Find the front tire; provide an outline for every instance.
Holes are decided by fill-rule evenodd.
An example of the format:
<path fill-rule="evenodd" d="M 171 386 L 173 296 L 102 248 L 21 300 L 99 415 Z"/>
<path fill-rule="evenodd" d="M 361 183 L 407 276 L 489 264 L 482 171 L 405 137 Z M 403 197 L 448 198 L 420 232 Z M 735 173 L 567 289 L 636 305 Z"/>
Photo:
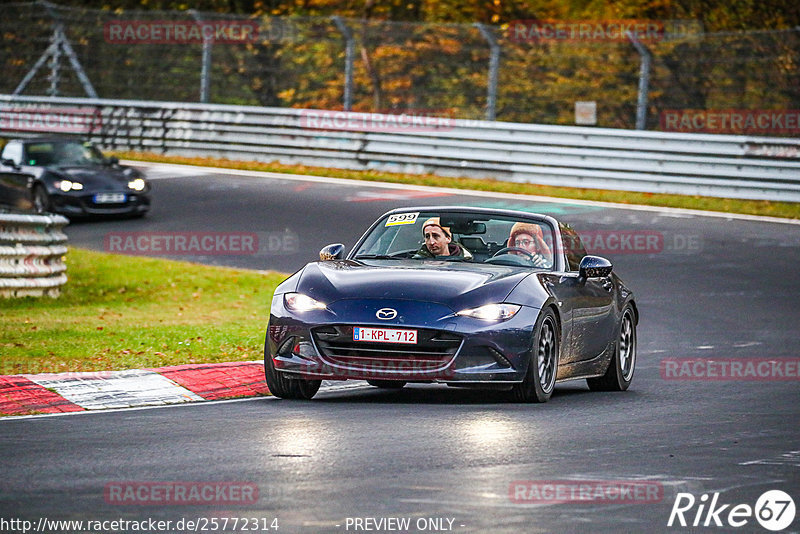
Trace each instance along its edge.
<path fill-rule="evenodd" d="M 614 356 L 610 362 L 607 370 L 602 377 L 592 378 L 587 379 L 587 383 L 591 391 L 623 391 L 627 390 L 632 381 L 635 368 L 637 345 L 636 327 L 635 316 L 632 308 L 629 304 L 623 311 L 618 339 L 615 345 Z"/>
<path fill-rule="evenodd" d="M 517 402 L 531 403 L 529 402 L 543 403 L 549 400 L 553 392 L 557 374 L 560 347 L 559 338 L 560 340 L 555 314 L 551 308 L 546 308 L 542 313 L 537 323 L 527 372 L 522 383 L 514 385 L 511 392 L 512 398 Z"/>
<path fill-rule="evenodd" d="M 264 360 L 265 376 L 268 389 L 273 396 L 285 399 L 303 399 L 308 400 L 312 399 L 319 389 L 321 385 L 321 380 L 290 379 L 280 372 L 276 370 L 271 356 L 267 353 Z"/>
<path fill-rule="evenodd" d="M 37 183 L 33 190 L 33 206 L 36 213 L 39 214 L 46 213 L 52 211 L 52 206 L 50 198 L 44 186 Z"/>

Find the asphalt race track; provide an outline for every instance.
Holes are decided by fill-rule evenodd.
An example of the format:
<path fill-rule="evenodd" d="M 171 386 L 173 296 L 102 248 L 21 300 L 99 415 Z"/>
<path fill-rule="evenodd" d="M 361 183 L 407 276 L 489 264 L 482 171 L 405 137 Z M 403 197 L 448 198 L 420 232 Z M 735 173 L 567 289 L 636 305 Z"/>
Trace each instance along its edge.
<path fill-rule="evenodd" d="M 800 279 L 800 225 L 485 195 L 457 194 L 362 183 L 261 178 L 155 167 L 152 214 L 141 220 L 80 222 L 67 227 L 71 245 L 118 252 L 127 235 L 227 235 L 210 250 L 161 256 L 205 263 L 294 272 L 332 241 L 351 245 L 378 215 L 397 206 L 442 204 L 505 207 L 552 214 L 596 238 L 589 251 L 609 257 L 620 275 L 637 294 L 641 315 L 637 369 L 631 389 L 624 393 L 590 393 L 583 381 L 559 385 L 545 406 L 507 403 L 501 394 L 422 385 L 387 392 L 357 382 L 326 387 L 309 403 L 270 398 L 49 417 L 0 419 L 0 517 L 32 520 L 161 520 L 173 523 L 148 531 L 270 532 L 277 517 L 280 532 L 766 532 L 768 511 L 784 520 L 795 510 L 767 490 L 782 490 L 800 506 L 800 397 L 797 363 L 800 358 Z M 672 372 L 685 358 L 752 365 L 758 373 L 725 380 L 713 373 L 721 368 L 689 366 L 692 376 Z M 212 488 L 201 503 L 165 498 L 152 490 L 152 483 L 170 483 L 197 491 Z M 234 253 L 236 235 L 253 237 L 259 246 Z M 106 523 L 94 532 L 134 531 Z M 680 526 L 680 514 L 667 526 L 676 504 L 689 527 Z M 646 246 L 636 246 L 636 236 L 658 236 Z M 125 252 L 154 253 L 152 239 L 142 249 Z M 783 532 L 800 532 L 797 518 Z M 22 532 L 8 524 L 0 531 Z"/>

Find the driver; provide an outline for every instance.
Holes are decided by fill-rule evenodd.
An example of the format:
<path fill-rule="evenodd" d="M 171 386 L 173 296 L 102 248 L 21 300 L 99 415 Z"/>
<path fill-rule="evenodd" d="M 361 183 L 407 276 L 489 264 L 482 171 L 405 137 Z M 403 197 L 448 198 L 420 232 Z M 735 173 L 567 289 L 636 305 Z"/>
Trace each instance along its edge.
<path fill-rule="evenodd" d="M 532 262 L 539 267 L 544 267 L 552 265 L 552 254 L 549 247 L 543 238 L 543 233 L 541 228 L 538 224 L 518 222 L 512 226 L 509 237 L 508 243 L 508 247 L 515 247 L 527 251 L 533 255 Z M 520 256 L 527 257 L 526 255 L 516 252 Z"/>
<path fill-rule="evenodd" d="M 444 256 L 455 257 L 469 261 L 473 259 L 473 255 L 468 250 L 458 243 L 452 242 L 452 236 L 449 227 L 445 227 L 441 226 L 439 217 L 432 217 L 425 221 L 422 228 L 425 243 L 415 255 L 414 258 L 432 258 Z"/>

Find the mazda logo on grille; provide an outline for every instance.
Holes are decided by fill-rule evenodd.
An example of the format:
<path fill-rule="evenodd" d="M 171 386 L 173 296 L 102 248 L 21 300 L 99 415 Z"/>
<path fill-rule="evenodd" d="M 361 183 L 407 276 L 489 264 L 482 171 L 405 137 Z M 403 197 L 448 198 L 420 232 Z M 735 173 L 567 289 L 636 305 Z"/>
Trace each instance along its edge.
<path fill-rule="evenodd" d="M 394 319 L 397 315 L 397 310 L 390 308 L 381 308 L 376 313 L 376 317 L 381 320 L 389 320 Z"/>

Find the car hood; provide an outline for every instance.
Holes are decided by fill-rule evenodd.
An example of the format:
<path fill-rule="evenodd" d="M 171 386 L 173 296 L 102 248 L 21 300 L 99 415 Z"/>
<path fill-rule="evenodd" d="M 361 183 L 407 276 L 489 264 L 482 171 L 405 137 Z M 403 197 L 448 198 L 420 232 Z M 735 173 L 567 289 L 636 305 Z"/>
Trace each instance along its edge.
<path fill-rule="evenodd" d="M 125 174 L 125 168 L 119 168 L 102 166 L 78 165 L 54 165 L 46 167 L 35 167 L 40 173 L 47 174 L 56 179 L 65 179 L 81 182 L 86 188 L 93 189 L 111 189 L 127 188 L 127 183 L 135 177 L 135 176 Z"/>
<path fill-rule="evenodd" d="M 516 285 L 532 273 L 525 268 L 429 260 L 365 260 L 361 261 L 342 260 L 310 263 L 303 269 L 296 290 L 329 304 L 342 299 L 398 299 L 441 303 L 456 311 L 493 302 L 502 302 Z"/>

